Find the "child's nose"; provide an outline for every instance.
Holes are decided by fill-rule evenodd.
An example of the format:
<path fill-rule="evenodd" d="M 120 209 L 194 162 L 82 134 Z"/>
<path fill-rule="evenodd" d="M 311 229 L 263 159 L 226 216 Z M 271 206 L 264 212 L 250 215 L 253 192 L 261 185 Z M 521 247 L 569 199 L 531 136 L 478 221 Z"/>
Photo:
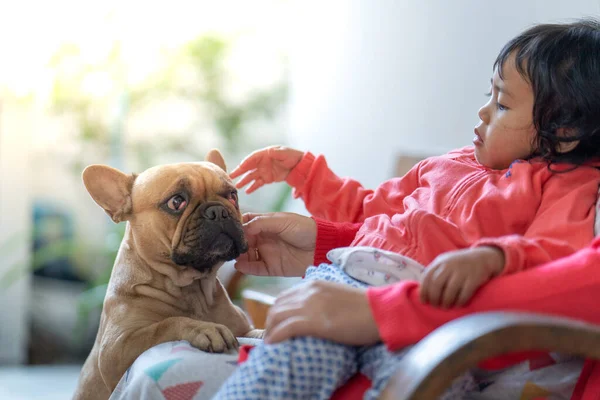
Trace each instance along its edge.
<path fill-rule="evenodd" d="M 484 123 L 489 124 L 489 112 L 488 105 L 489 107 L 489 102 L 487 103 L 479 109 L 478 115 L 479 117 Z"/>

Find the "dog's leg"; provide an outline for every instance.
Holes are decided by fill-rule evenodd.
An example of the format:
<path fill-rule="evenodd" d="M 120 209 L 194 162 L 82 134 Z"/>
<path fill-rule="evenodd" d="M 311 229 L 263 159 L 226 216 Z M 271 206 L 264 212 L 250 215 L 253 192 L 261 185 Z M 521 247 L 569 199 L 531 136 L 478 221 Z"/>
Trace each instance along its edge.
<path fill-rule="evenodd" d="M 158 322 L 141 328 L 124 331 L 115 326 L 107 328 L 104 334 L 99 357 L 99 369 L 105 384 L 113 391 L 122 376 L 140 354 L 158 344 L 171 341 L 186 340 L 193 346 L 204 351 L 220 353 L 238 348 L 237 339 L 226 326 L 209 322 L 203 322 L 184 317 L 171 317 Z"/>
<path fill-rule="evenodd" d="M 75 400 L 108 400 L 111 394 L 98 371 L 98 349 L 95 345 L 84 364 L 78 380 L 78 384 L 72 399 Z"/>

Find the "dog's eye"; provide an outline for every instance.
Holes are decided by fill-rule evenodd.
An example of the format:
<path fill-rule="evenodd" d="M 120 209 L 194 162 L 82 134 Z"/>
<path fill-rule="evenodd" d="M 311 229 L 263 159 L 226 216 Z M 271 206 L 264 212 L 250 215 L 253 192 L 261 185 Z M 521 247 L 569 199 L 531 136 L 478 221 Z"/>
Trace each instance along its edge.
<path fill-rule="evenodd" d="M 237 191 L 231 191 L 227 197 L 227 199 L 231 202 L 237 207 L 238 203 L 238 196 Z"/>
<path fill-rule="evenodd" d="M 176 195 L 174 196 L 168 200 L 167 205 L 168 208 L 174 211 L 180 211 L 184 209 L 187 204 L 187 202 L 184 197 L 180 195 Z"/>

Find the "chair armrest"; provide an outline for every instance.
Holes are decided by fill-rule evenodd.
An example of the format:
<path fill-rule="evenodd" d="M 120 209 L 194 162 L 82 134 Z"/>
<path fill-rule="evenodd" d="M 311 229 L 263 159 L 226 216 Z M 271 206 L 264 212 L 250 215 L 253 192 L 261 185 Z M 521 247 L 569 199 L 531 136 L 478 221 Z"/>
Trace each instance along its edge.
<path fill-rule="evenodd" d="M 457 376 L 486 359 L 513 352 L 532 350 L 543 350 L 566 353 L 600 360 L 600 326 L 585 323 L 571 319 L 526 313 L 500 312 L 490 312 L 471 315 L 451 322 L 436 330 L 418 343 L 408 352 L 402 361 L 397 373 L 391 379 L 381 397 L 385 400 L 422 400 L 437 399 Z"/>
<path fill-rule="evenodd" d="M 249 289 L 242 290 L 242 298 L 244 307 L 251 319 L 253 324 L 256 329 L 264 329 L 265 327 L 266 318 L 269 308 L 274 304 L 276 297 L 272 295 L 260 291 Z"/>

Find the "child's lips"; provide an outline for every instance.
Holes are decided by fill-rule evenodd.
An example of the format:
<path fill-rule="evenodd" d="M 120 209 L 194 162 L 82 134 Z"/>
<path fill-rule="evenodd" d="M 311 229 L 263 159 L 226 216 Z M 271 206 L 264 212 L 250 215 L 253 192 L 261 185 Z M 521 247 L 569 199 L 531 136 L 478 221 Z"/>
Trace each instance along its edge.
<path fill-rule="evenodd" d="M 476 145 L 482 145 L 483 143 L 482 137 L 481 136 L 477 128 L 475 128 L 474 131 L 475 137 L 474 135 L 473 142 Z"/>

